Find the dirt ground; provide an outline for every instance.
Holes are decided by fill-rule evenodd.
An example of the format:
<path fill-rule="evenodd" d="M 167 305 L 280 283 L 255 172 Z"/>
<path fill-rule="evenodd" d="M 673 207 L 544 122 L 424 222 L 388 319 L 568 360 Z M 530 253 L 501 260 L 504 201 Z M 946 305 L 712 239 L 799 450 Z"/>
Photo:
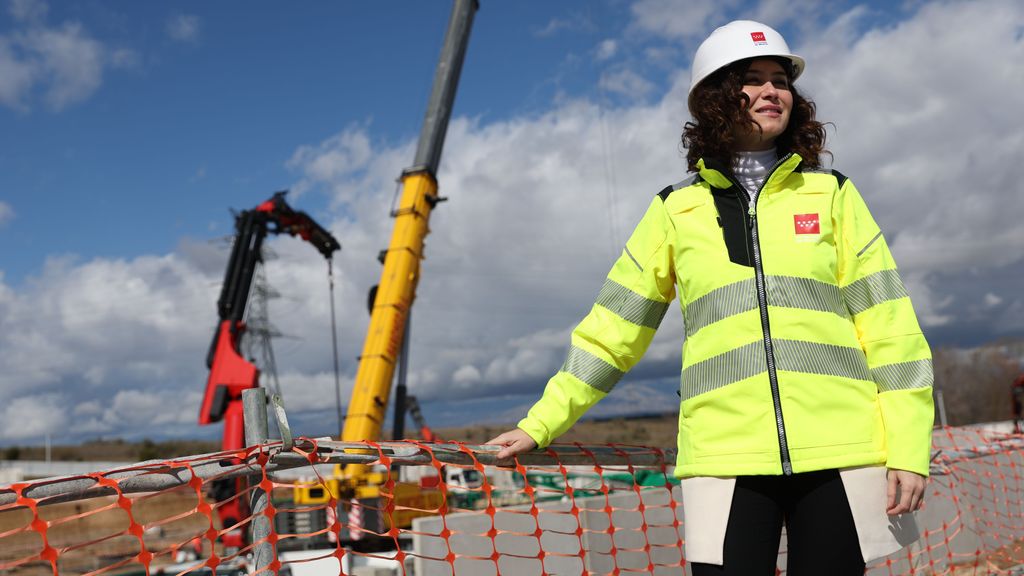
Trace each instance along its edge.
<path fill-rule="evenodd" d="M 39 519 L 50 523 L 46 529 L 49 545 L 58 550 L 58 569 L 60 574 L 81 574 L 131 558 L 140 552 L 140 535 L 148 550 L 168 550 L 175 546 L 183 546 L 210 527 L 210 518 L 195 511 L 199 500 L 194 491 L 186 487 L 182 489 L 130 497 L 123 502 L 130 510 L 135 522 L 143 528 L 137 536 L 129 533 L 131 523 L 129 513 L 113 496 L 73 502 L 38 506 Z M 43 550 L 43 541 L 40 533 L 32 529 L 33 515 L 30 509 L 22 507 L 0 510 L 0 573 L 21 576 L 50 575 L 52 570 L 48 562 L 38 560 L 22 563 L 25 559 L 37 557 Z M 153 559 L 154 565 L 172 563 L 169 553 Z M 124 571 L 140 568 L 138 563 L 127 563 Z"/>

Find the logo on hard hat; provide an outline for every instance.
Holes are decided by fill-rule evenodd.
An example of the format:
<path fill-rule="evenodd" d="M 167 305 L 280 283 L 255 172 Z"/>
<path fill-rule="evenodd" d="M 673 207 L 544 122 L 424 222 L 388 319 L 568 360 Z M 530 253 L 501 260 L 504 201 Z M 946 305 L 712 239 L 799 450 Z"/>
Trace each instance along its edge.
<path fill-rule="evenodd" d="M 751 32 L 750 34 L 753 41 L 755 45 L 760 46 L 766 46 L 767 42 L 765 34 L 762 32 Z"/>

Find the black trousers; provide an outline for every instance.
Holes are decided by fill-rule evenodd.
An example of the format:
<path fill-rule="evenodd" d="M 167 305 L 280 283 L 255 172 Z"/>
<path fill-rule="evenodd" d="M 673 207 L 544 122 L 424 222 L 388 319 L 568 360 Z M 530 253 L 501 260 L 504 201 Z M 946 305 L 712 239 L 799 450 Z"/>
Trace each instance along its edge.
<path fill-rule="evenodd" d="M 724 562 L 722 566 L 698 563 L 691 564 L 693 576 L 775 576 L 782 528 L 786 526 L 788 550 L 786 558 L 787 576 L 828 575 L 832 576 L 863 575 L 865 568 L 851 511 L 842 481 L 837 469 L 784 476 L 742 476 L 737 478 L 724 544 Z"/>

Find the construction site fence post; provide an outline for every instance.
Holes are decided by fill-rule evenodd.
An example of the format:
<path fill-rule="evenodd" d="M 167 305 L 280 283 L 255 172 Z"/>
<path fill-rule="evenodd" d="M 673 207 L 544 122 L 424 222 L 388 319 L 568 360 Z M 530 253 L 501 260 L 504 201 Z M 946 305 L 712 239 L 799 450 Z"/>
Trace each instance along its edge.
<path fill-rule="evenodd" d="M 276 559 L 274 546 L 268 539 L 271 532 L 271 521 L 265 514 L 268 504 L 268 494 L 260 485 L 265 477 L 263 473 L 249 477 L 255 486 L 251 494 L 250 507 L 252 516 L 251 525 L 251 537 L 254 566 L 257 572 L 264 570 Z M 264 444 L 269 439 L 266 390 L 262 388 L 245 389 L 242 394 L 243 401 L 245 440 L 248 447 Z"/>

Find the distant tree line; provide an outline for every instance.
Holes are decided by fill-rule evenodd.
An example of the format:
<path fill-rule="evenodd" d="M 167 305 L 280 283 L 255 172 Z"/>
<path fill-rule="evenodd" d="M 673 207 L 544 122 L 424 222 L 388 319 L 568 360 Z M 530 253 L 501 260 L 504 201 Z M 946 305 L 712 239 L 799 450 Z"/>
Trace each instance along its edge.
<path fill-rule="evenodd" d="M 220 451 L 220 441 L 204 440 L 173 440 L 157 441 L 147 438 L 137 442 L 131 442 L 119 438 L 89 440 L 78 445 L 57 445 L 50 448 L 50 459 L 56 461 L 115 461 L 134 462 L 158 459 L 169 459 L 184 456 Z M 0 456 L 5 460 L 44 460 L 46 456 L 46 447 L 34 445 L 30 446 L 14 445 L 0 449 Z"/>
<path fill-rule="evenodd" d="M 1024 356 L 1024 341 L 1005 341 L 970 349 L 940 348 L 933 352 L 936 393 L 941 392 L 948 424 L 952 426 L 1008 420 L 1012 418 L 1012 402 L 1011 387 L 1013 382 L 1021 373 Z M 938 403 L 935 422 L 939 423 Z"/>

